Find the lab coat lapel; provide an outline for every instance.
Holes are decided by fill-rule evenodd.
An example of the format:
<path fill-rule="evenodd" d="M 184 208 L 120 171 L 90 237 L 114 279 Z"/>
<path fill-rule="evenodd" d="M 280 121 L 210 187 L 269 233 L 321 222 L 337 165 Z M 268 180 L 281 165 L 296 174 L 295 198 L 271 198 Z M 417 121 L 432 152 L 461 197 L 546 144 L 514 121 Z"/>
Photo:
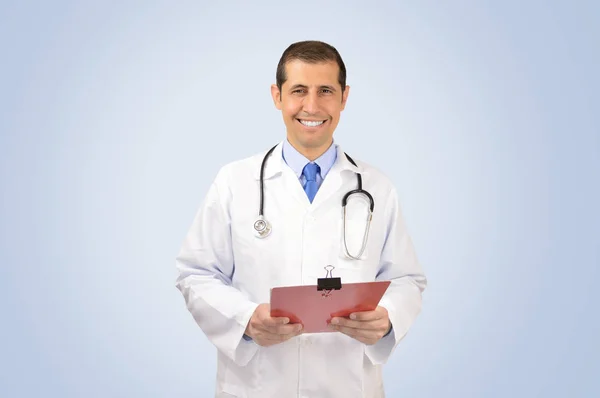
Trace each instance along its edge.
<path fill-rule="evenodd" d="M 310 204 L 307 196 L 297 177 L 289 166 L 285 162 L 282 156 L 283 140 L 274 148 L 265 165 L 263 178 L 266 186 L 271 179 L 275 184 L 277 191 L 276 197 L 281 199 L 280 204 L 284 207 L 289 207 L 290 203 L 288 200 L 291 196 L 302 208 L 307 208 Z M 254 176 L 258 183 L 260 179 L 260 166 L 267 151 L 265 150 L 259 157 L 257 155 Z M 265 196 L 269 194 L 265 192 Z"/>
<path fill-rule="evenodd" d="M 285 190 L 285 194 L 291 196 L 295 200 L 304 208 L 307 208 L 310 204 L 308 197 L 296 175 L 291 168 L 287 167 L 282 167 L 282 171 L 283 185 Z"/>
<path fill-rule="evenodd" d="M 339 162 L 336 161 L 327 175 L 316 194 L 312 204 L 312 208 L 316 210 L 320 206 L 327 201 L 334 195 L 339 191 L 343 184 L 342 171 L 339 166 Z"/>
<path fill-rule="evenodd" d="M 264 169 L 264 175 L 263 177 L 265 181 L 272 178 L 277 176 L 281 173 L 283 168 L 282 149 L 282 141 L 276 145 L 276 146 L 271 154 L 267 160 Z M 255 180 L 260 180 L 260 174 L 261 165 L 267 152 L 268 151 L 264 151 L 261 155 L 256 157 L 256 165 L 254 173 Z"/>
<path fill-rule="evenodd" d="M 356 172 L 360 172 L 360 168 L 355 167 L 352 163 L 349 162 L 343 150 L 338 145 L 337 150 L 337 156 L 334 164 L 321 185 L 313 201 L 312 206 L 315 209 L 330 200 L 332 196 L 339 197 L 338 192 L 344 187 L 344 183 L 350 178 L 354 181 Z M 341 206 L 341 201 L 338 205 Z"/>

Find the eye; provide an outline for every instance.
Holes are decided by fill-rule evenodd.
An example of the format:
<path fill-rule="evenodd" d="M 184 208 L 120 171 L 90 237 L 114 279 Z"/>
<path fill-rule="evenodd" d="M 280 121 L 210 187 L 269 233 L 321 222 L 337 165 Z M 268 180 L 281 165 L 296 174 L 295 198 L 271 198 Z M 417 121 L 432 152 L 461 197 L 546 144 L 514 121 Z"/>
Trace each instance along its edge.
<path fill-rule="evenodd" d="M 303 93 L 306 91 L 303 89 L 297 89 L 292 91 L 293 94 Z"/>
<path fill-rule="evenodd" d="M 333 92 L 329 89 L 322 89 L 322 93 L 323 92 L 327 94 L 331 94 Z"/>

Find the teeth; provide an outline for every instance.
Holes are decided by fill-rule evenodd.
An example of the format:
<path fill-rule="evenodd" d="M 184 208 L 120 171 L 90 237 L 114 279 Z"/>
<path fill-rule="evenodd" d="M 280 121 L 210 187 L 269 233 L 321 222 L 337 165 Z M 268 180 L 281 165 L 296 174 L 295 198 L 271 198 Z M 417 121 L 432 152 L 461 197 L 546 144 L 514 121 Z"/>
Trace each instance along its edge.
<path fill-rule="evenodd" d="M 301 123 L 306 126 L 311 127 L 315 127 L 320 125 L 324 123 L 324 121 L 308 121 L 300 120 Z"/>

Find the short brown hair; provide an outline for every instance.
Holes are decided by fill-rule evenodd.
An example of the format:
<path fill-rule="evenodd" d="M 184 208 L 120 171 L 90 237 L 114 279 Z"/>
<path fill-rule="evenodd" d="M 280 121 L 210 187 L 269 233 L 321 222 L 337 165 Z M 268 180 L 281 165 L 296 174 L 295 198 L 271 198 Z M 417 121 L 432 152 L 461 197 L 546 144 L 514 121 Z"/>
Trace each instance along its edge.
<path fill-rule="evenodd" d="M 300 60 L 309 63 L 318 63 L 331 61 L 335 61 L 339 67 L 338 82 L 340 83 L 343 93 L 346 86 L 346 70 L 345 65 L 339 53 L 336 48 L 326 43 L 319 41 L 302 41 L 291 44 L 283 53 L 278 64 L 276 74 L 276 84 L 280 91 L 287 78 L 286 74 L 285 65 L 289 62 L 295 60 Z"/>

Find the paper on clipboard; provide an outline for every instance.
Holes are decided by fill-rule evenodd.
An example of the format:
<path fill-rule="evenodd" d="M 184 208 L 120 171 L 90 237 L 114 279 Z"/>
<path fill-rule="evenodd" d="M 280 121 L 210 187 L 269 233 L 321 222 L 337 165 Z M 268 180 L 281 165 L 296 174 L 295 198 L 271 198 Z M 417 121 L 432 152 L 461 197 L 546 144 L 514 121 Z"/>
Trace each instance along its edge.
<path fill-rule="evenodd" d="M 291 323 L 303 323 L 303 333 L 333 332 L 327 325 L 332 317 L 348 317 L 352 312 L 370 311 L 376 309 L 381 299 L 391 282 L 387 281 L 376 281 L 374 282 L 352 283 L 343 284 L 339 290 L 318 290 L 316 285 L 277 287 L 271 289 L 270 307 L 271 317 L 288 317 Z"/>

